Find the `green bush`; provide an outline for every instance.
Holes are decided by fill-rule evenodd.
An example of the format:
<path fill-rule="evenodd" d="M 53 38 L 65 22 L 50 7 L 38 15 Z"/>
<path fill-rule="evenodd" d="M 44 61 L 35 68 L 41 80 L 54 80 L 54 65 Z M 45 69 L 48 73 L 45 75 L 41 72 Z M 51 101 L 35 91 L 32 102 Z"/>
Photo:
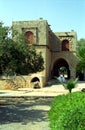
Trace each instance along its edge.
<path fill-rule="evenodd" d="M 69 80 L 65 83 L 61 82 L 56 76 L 55 78 L 56 80 L 63 85 L 65 89 L 69 90 L 70 94 L 71 93 L 73 88 L 75 88 L 77 84 L 78 78 L 74 79 L 76 80 L 72 79 Z"/>
<path fill-rule="evenodd" d="M 80 92 L 77 92 L 69 94 L 65 95 L 62 95 L 55 97 L 52 103 L 51 108 L 48 115 L 50 123 L 50 126 L 51 130 L 85 130 L 85 93 Z"/>

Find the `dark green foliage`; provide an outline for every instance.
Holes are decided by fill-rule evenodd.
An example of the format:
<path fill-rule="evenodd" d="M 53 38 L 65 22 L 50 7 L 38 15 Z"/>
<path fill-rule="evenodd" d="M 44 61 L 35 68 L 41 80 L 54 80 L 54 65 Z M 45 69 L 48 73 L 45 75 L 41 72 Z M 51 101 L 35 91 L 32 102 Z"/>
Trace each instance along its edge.
<path fill-rule="evenodd" d="M 71 80 L 70 80 L 65 84 L 63 84 L 64 87 L 69 90 L 70 94 L 72 91 L 72 89 L 76 87 L 77 81 L 78 79 L 73 80 L 72 78 Z"/>
<path fill-rule="evenodd" d="M 79 61 L 77 68 L 78 71 L 82 71 L 85 67 L 85 46 L 81 46 L 78 51 L 78 55 Z"/>
<path fill-rule="evenodd" d="M 78 49 L 81 47 L 85 46 L 85 38 L 81 38 L 78 42 Z"/>
<path fill-rule="evenodd" d="M 8 34 L 9 34 L 10 30 L 8 27 L 4 27 L 2 23 L 0 23 L 0 74 L 4 74 L 3 73 L 7 74 L 12 73 L 16 73 L 24 75 L 31 73 L 36 73 L 34 72 L 42 71 L 44 68 L 44 61 L 42 56 L 41 53 L 37 53 L 34 47 L 35 46 L 29 46 L 29 44 L 26 38 L 22 32 L 22 34 L 18 34 L 17 39 L 16 41 L 12 41 L 14 40 L 10 38 Z M 16 33 L 13 34 L 13 38 L 15 34 L 16 35 L 17 32 L 15 31 Z"/>
<path fill-rule="evenodd" d="M 55 98 L 54 99 L 52 103 L 51 108 L 49 112 L 49 117 L 51 130 L 85 130 L 85 94 L 81 92 L 77 92 L 73 93 L 70 93 L 72 94 L 58 96 Z"/>
<path fill-rule="evenodd" d="M 17 69 L 17 73 L 21 74 L 25 74 L 34 73 L 40 71 L 42 71 L 44 68 L 44 62 L 43 58 L 40 51 L 40 53 L 37 53 L 34 46 L 32 45 L 31 47 L 29 44 L 26 38 L 26 36 L 25 38 L 23 33 L 21 34 L 17 37 L 17 42 L 16 40 L 17 46 L 17 47 L 21 55 L 20 57 L 21 57 L 20 61 L 21 61 L 19 65 L 17 64 L 18 65 Z"/>
<path fill-rule="evenodd" d="M 85 39 L 80 39 L 78 42 L 77 57 L 78 55 L 79 62 L 77 68 L 78 73 L 79 72 L 83 71 L 84 68 L 85 70 Z"/>

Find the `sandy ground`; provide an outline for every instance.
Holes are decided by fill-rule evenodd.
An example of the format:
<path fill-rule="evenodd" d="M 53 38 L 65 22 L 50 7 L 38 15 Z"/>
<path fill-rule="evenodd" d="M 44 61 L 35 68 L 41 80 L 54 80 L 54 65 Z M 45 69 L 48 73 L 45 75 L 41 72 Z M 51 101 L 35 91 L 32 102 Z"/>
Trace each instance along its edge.
<path fill-rule="evenodd" d="M 47 86 L 43 88 L 38 89 L 28 88 L 19 88 L 19 89 L 15 91 L 11 90 L 0 90 L 0 97 L 32 97 L 30 96 L 34 97 L 32 96 L 48 97 L 52 97 L 57 96 L 63 94 L 67 94 L 68 93 L 68 89 L 67 91 L 61 84 L 52 84 L 54 85 Z M 77 87 L 73 89 L 72 92 L 79 91 L 81 91 L 83 87 L 84 89 L 85 87 L 85 82 L 78 82 L 77 86 L 75 86 Z"/>
<path fill-rule="evenodd" d="M 49 111 L 52 100 L 52 98 L 34 98 L 36 97 L 32 98 L 5 98 L 4 97 L 3 102 L 4 103 L 0 104 L 0 130 L 35 130 L 33 129 L 38 130 L 49 130 L 48 112 Z"/>
<path fill-rule="evenodd" d="M 49 126 L 48 115 L 48 114 L 52 100 L 54 96 L 57 96 L 61 94 L 67 94 L 68 92 L 68 90 L 65 90 L 63 86 L 59 84 L 53 84 L 55 85 L 48 86 L 44 88 L 39 89 L 35 89 L 21 88 L 17 91 L 4 90 L 0 90 L 0 130 L 34 130 L 50 130 Z M 81 91 L 82 88 L 85 88 L 85 82 L 79 82 L 77 86 L 72 92 L 79 91 Z"/>

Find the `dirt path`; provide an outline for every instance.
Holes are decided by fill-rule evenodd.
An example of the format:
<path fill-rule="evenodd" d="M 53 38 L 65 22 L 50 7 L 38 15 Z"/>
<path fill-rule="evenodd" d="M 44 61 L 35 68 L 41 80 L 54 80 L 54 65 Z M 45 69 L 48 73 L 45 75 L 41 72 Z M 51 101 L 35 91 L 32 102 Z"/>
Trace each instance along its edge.
<path fill-rule="evenodd" d="M 5 98 L 2 100 L 0 100 L 0 130 L 49 130 L 48 112 L 49 111 L 51 102 L 52 102 L 52 98 L 14 98 L 8 99 L 10 98 L 6 99 Z"/>

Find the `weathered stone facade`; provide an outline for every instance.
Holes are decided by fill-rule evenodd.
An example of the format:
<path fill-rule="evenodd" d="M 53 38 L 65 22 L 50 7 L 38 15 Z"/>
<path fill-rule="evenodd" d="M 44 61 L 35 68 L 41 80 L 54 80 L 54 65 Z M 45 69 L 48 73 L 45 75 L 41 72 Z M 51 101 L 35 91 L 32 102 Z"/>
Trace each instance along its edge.
<path fill-rule="evenodd" d="M 44 67 L 45 67 L 44 71 L 34 74 L 27 76 L 31 78 L 28 78 L 29 86 L 32 86 L 29 84 L 31 84 L 35 81 L 39 81 L 41 87 L 43 87 L 49 79 L 53 78 L 55 76 L 59 76 L 59 70 L 61 67 L 65 67 L 67 70 L 68 79 L 69 78 L 75 78 L 76 76 L 76 66 L 77 64 L 76 51 L 77 37 L 76 32 L 73 31 L 69 32 L 59 32 L 55 33 L 51 30 L 50 26 L 46 20 L 40 19 L 41 20 L 31 21 L 14 21 L 12 24 L 14 29 L 18 31 L 20 33 L 22 33 L 23 30 L 25 34 L 26 33 L 27 33 L 29 41 L 31 41 L 32 45 L 34 43 L 36 48 L 37 52 L 42 52 L 42 55 L 44 59 Z M 14 37 L 15 39 L 17 38 L 15 37 Z M 33 40 L 33 43 L 32 42 Z"/>

